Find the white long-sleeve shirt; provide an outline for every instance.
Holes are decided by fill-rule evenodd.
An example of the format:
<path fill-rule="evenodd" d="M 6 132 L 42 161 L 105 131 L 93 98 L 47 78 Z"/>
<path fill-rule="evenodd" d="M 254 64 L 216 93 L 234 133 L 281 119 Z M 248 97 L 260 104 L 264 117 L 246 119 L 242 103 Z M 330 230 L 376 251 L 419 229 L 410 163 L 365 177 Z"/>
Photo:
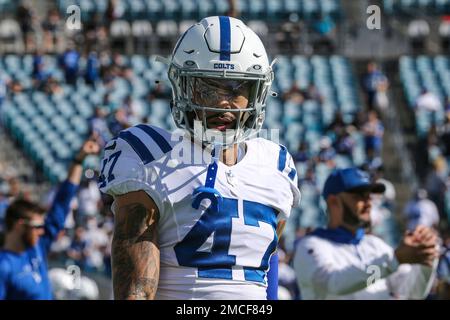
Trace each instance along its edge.
<path fill-rule="evenodd" d="M 394 254 L 394 250 L 381 239 L 372 235 L 364 235 L 360 241 L 336 241 L 318 235 L 309 235 L 300 241 L 296 249 L 294 260 L 294 267 L 297 275 L 297 279 L 303 299 L 335 299 L 356 300 L 371 299 L 375 300 L 382 299 L 424 299 L 429 292 L 432 282 L 435 276 L 435 269 L 421 265 L 399 264 Z"/>

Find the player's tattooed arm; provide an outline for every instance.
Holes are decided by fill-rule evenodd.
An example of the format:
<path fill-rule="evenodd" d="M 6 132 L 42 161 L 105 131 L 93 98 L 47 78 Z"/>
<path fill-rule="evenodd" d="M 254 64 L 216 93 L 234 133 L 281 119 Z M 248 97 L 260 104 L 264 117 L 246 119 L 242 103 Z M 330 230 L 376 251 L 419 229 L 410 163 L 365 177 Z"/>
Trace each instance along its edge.
<path fill-rule="evenodd" d="M 155 294 L 158 286 L 160 262 L 159 249 L 157 244 L 158 232 L 157 228 L 158 212 L 157 207 L 150 197 L 143 191 L 136 191 L 115 198 L 115 221 L 114 234 L 112 244 L 112 269 L 114 296 L 115 299 L 144 300 L 154 299 Z"/>

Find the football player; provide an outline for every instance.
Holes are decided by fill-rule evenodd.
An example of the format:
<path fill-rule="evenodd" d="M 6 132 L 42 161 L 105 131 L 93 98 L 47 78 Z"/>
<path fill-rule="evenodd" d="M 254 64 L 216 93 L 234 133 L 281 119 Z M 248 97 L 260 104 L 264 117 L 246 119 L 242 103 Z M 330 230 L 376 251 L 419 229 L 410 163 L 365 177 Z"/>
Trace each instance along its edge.
<path fill-rule="evenodd" d="M 99 185 L 102 191 L 114 196 L 115 227 L 112 248 L 112 261 L 114 297 L 120 299 L 267 299 L 267 280 L 271 256 L 275 253 L 278 239 L 292 208 L 298 205 L 300 194 L 297 185 L 297 175 L 292 158 L 284 146 L 255 136 L 263 124 L 267 97 L 272 94 L 273 71 L 264 47 L 257 35 L 240 20 L 225 16 L 207 17 L 189 28 L 178 41 L 169 60 L 168 76 L 172 86 L 173 98 L 170 107 L 173 118 L 178 128 L 173 134 L 152 125 L 138 125 L 123 131 L 105 146 Z"/>

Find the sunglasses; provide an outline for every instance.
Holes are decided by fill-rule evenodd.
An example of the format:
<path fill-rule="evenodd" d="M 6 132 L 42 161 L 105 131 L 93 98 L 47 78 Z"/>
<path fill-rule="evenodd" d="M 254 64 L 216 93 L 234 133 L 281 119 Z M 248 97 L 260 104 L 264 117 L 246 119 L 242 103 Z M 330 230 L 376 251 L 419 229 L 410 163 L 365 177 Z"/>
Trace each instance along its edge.
<path fill-rule="evenodd" d="M 24 225 L 25 225 L 30 228 L 33 229 L 43 229 L 45 227 L 45 223 L 40 223 L 31 221 L 27 221 L 27 219 L 24 223 Z"/>

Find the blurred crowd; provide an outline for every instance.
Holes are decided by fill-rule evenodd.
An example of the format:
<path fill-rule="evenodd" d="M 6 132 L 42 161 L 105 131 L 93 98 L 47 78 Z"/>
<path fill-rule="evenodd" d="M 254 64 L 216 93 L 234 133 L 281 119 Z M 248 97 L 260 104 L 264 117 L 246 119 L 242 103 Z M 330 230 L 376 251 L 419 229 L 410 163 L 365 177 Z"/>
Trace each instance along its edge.
<path fill-rule="evenodd" d="M 115 89 L 115 80 L 120 79 L 132 84 L 134 75 L 131 67 L 125 63 L 121 54 L 112 54 L 106 51 L 99 54 L 93 51 L 86 56 L 84 67 L 80 66 L 81 53 L 71 44 L 58 58 L 58 67 L 63 71 L 64 79 L 59 82 L 52 73 L 56 70 L 51 70 L 47 65 L 42 51 L 36 51 L 32 58 L 32 87 L 24 88 L 20 82 L 15 79 L 8 78 L 6 74 L 0 73 L 0 104 L 8 96 L 27 91 L 41 91 L 50 96 L 64 95 L 64 85 L 76 86 L 80 81 L 94 88 L 100 84 L 106 89 L 106 93 L 103 97 L 102 102 L 96 106 L 94 114 L 89 121 L 90 132 L 96 136 L 102 145 L 123 129 L 137 123 L 149 123 L 148 110 L 131 95 L 127 95 L 121 102 L 110 98 Z M 171 95 L 169 87 L 162 82 L 157 82 L 144 99 L 150 104 L 154 99 L 169 99 Z"/>
<path fill-rule="evenodd" d="M 50 54 L 59 54 L 65 50 L 69 38 L 73 40 L 77 46 L 82 45 L 84 49 L 83 55 L 92 51 L 101 52 L 112 49 L 123 52 L 132 47 L 134 51 L 140 51 L 147 53 L 152 50 L 152 45 L 160 50 L 173 49 L 174 42 L 179 35 L 185 31 L 185 24 L 192 21 L 177 21 L 153 26 L 145 20 L 143 22 L 138 20 L 129 22 L 123 5 L 118 0 L 108 0 L 106 8 L 103 12 L 83 12 L 82 18 L 83 30 L 70 30 L 65 27 L 67 16 L 56 7 L 50 6 L 44 13 L 38 12 L 30 0 L 21 0 L 16 6 L 16 10 L 9 15 L 17 22 L 20 30 L 21 53 L 33 53 L 38 49 Z M 296 12 L 292 12 L 287 19 L 271 21 L 264 21 L 264 19 L 249 21 L 249 24 L 264 41 L 276 44 L 275 49 L 282 53 L 304 53 L 329 54 L 335 51 L 337 44 L 337 22 L 333 14 L 318 11 L 306 19 Z M 242 14 L 236 0 L 228 0 L 228 10 L 227 15 L 240 18 Z M 156 34 L 158 39 L 151 41 L 152 33 Z"/>

